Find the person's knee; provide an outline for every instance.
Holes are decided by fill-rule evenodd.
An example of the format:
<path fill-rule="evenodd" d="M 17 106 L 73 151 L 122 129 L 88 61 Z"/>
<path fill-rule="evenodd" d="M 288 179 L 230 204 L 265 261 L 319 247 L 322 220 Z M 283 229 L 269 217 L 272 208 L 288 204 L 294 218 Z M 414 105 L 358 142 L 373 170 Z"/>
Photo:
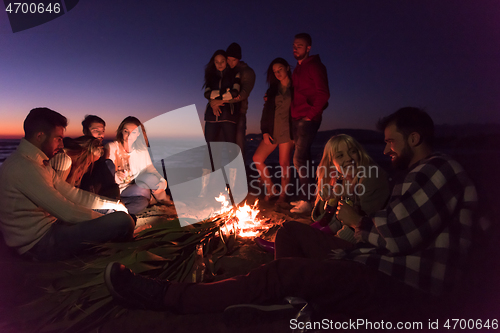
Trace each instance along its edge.
<path fill-rule="evenodd" d="M 302 223 L 297 221 L 287 221 L 282 224 L 282 228 L 279 229 L 282 230 L 280 229 L 290 230 L 294 230 L 303 226 L 306 226 Z"/>
<path fill-rule="evenodd" d="M 132 238 L 135 227 L 135 222 L 133 218 L 128 214 L 120 211 L 121 212 L 116 212 L 112 213 L 114 214 L 115 221 L 114 225 L 116 229 L 116 234 L 119 235 L 119 239 L 122 240 L 127 240 Z"/>
<path fill-rule="evenodd" d="M 252 158 L 253 161 L 256 168 L 259 168 L 264 161 L 262 160 L 261 156 L 260 156 L 256 154 L 254 154 Z"/>
<path fill-rule="evenodd" d="M 281 172 L 283 175 L 283 176 L 287 177 L 289 172 L 290 164 L 289 166 L 289 161 L 280 161 L 280 164 Z"/>
<path fill-rule="evenodd" d="M 294 165 L 298 164 L 299 166 L 302 165 L 307 158 L 307 148 L 305 147 L 296 147 L 295 154 L 294 152 L 293 159 Z"/>
<path fill-rule="evenodd" d="M 142 196 L 124 197 L 122 195 L 122 201 L 128 210 L 130 215 L 131 214 L 137 214 L 141 213 L 144 209 L 146 209 L 149 204 L 150 199 L 146 197 Z"/>
<path fill-rule="evenodd" d="M 112 175 L 115 176 L 115 171 L 116 173 L 115 166 L 115 165 L 111 159 L 107 159 L 106 158 L 105 163 L 109 170 Z"/>
<path fill-rule="evenodd" d="M 294 167 L 298 170 L 298 168 L 299 168 L 301 164 L 301 160 L 298 155 L 297 152 L 295 155 L 294 153 L 293 159 L 293 163 Z"/>
<path fill-rule="evenodd" d="M 295 221 L 287 221 L 282 224 L 281 228 L 277 231 L 276 235 L 276 239 L 280 238 L 286 235 L 286 236 L 290 236 L 291 234 L 295 234 L 295 230 L 300 229 L 303 224 L 299 222 Z"/>

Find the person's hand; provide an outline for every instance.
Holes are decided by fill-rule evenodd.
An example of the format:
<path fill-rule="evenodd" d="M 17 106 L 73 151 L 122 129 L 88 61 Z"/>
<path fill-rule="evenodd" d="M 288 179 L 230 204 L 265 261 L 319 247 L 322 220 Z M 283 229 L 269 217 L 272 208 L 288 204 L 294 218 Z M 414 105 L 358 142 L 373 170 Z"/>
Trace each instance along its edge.
<path fill-rule="evenodd" d="M 239 94 L 237 97 L 233 98 L 233 101 L 240 101 L 241 100 L 241 96 Z"/>
<path fill-rule="evenodd" d="M 273 139 L 268 133 L 264 133 L 263 135 L 263 139 L 264 143 L 268 145 L 272 145 L 273 143 Z"/>
<path fill-rule="evenodd" d="M 353 207 L 343 201 L 339 201 L 337 211 L 336 213 L 337 219 L 346 225 L 354 228 L 358 225 L 362 218 L 362 216 L 357 213 Z"/>
<path fill-rule="evenodd" d="M 218 99 L 213 99 L 209 101 L 211 108 L 221 108 L 219 107 L 223 105 L 226 103 L 222 100 Z"/>
<path fill-rule="evenodd" d="M 210 102 L 209 102 L 215 116 L 220 116 L 221 112 L 219 107 L 225 104 L 224 101 L 220 100 L 217 100 L 213 99 L 215 100 L 210 100 Z"/>
<path fill-rule="evenodd" d="M 220 107 L 216 107 L 212 108 L 213 112 L 216 117 L 220 116 L 221 112 L 219 108 Z"/>
<path fill-rule="evenodd" d="M 311 121 L 311 119 L 307 117 L 301 118 L 305 121 Z"/>

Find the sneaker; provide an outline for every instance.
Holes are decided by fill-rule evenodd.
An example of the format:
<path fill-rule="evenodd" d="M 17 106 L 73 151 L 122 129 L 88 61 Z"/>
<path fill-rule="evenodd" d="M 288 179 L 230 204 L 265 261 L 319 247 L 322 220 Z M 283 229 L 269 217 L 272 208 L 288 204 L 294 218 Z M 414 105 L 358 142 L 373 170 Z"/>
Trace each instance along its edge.
<path fill-rule="evenodd" d="M 312 211 L 312 207 L 310 203 L 307 201 L 301 201 L 301 202 L 293 207 L 289 212 L 301 214 L 304 213 L 309 213 Z"/>
<path fill-rule="evenodd" d="M 224 311 L 223 316 L 223 320 L 226 325 L 232 327 L 244 327 L 261 323 L 266 323 L 282 319 L 293 319 L 297 314 L 298 310 L 293 305 L 289 304 L 267 305 L 245 304 L 240 304 L 227 307 Z"/>
<path fill-rule="evenodd" d="M 166 310 L 163 299 L 170 282 L 153 279 L 141 276 L 134 273 L 123 265 L 117 262 L 113 262 L 108 264 L 105 270 L 104 278 L 106 286 L 113 297 L 118 300 L 125 303 L 129 306 L 152 310 Z"/>

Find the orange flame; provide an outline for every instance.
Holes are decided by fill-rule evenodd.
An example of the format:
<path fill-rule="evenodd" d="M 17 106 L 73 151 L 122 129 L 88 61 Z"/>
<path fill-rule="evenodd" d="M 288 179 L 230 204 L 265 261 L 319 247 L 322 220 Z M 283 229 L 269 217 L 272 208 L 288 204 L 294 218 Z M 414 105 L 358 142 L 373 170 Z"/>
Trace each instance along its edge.
<path fill-rule="evenodd" d="M 215 200 L 221 203 L 221 214 L 227 213 L 229 215 L 225 220 L 225 226 L 224 233 L 226 234 L 231 233 L 231 231 L 235 232 L 242 237 L 256 237 L 266 230 L 271 227 L 262 223 L 265 221 L 256 217 L 261 210 L 257 209 L 258 200 L 251 206 L 246 203 L 242 206 L 237 208 L 231 208 L 227 199 L 224 194 L 221 193 Z"/>

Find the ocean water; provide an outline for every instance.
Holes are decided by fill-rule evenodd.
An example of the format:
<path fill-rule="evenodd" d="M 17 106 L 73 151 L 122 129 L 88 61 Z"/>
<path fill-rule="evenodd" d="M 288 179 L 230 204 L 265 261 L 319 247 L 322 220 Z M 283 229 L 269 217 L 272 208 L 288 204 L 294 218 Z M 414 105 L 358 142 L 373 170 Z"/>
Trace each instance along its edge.
<path fill-rule="evenodd" d="M 15 151 L 20 142 L 20 139 L 0 139 L 0 166 L 10 154 Z"/>
<path fill-rule="evenodd" d="M 201 168 L 205 157 L 206 148 L 198 142 L 190 142 L 186 141 L 179 142 L 155 145 L 150 149 L 153 161 L 161 175 L 161 159 L 164 159 L 164 164 L 167 168 Z M 480 178 L 479 174 L 485 176 L 484 169 L 488 170 L 486 178 L 498 180 L 500 173 L 497 171 L 500 170 L 500 151 L 497 149 L 462 149 L 443 147 L 439 147 L 437 150 L 451 155 L 456 158 L 473 177 L 471 178 Z M 363 145 L 371 157 L 381 166 L 386 169 L 390 169 L 390 161 L 388 157 L 383 155 L 384 143 L 364 143 Z M 20 142 L 20 139 L 0 139 L 0 165 L 4 162 L 7 157 L 15 151 Z M 247 136 L 245 156 L 245 161 L 248 165 L 252 160 L 252 157 L 261 140 L 251 136 Z M 311 148 L 311 155 L 312 165 L 317 166 L 320 162 L 325 142 L 317 140 Z M 279 166 L 279 161 L 278 148 L 268 158 L 265 163 L 271 166 Z"/>
<path fill-rule="evenodd" d="M 151 146 L 150 150 L 153 161 L 158 162 L 162 159 L 164 159 L 167 166 L 176 166 L 180 167 L 188 165 L 201 165 L 202 162 L 200 158 L 199 150 L 206 151 L 201 148 L 195 149 L 206 143 L 187 140 L 182 141 L 168 142 L 155 142 L 155 144 Z M 12 154 L 16 149 L 20 142 L 20 139 L 0 139 L 0 165 L 4 162 L 6 158 Z"/>
<path fill-rule="evenodd" d="M 166 167 L 174 168 L 193 167 L 197 167 L 201 168 L 208 151 L 205 140 L 202 138 L 150 138 L 149 141 L 150 146 L 149 150 L 154 165 L 157 166 L 163 160 Z"/>
<path fill-rule="evenodd" d="M 208 150 L 205 141 L 183 139 L 185 140 L 167 141 L 160 141 L 150 140 L 150 153 L 155 166 L 160 165 L 162 158 L 166 167 L 176 168 L 191 167 L 202 167 Z M 5 160 L 5 159 L 15 151 L 20 142 L 20 139 L 0 139 L 0 166 Z M 250 146 L 247 152 L 247 155 L 251 154 L 249 158 L 250 162 L 256 147 Z M 214 152 L 217 148 L 212 148 Z"/>

